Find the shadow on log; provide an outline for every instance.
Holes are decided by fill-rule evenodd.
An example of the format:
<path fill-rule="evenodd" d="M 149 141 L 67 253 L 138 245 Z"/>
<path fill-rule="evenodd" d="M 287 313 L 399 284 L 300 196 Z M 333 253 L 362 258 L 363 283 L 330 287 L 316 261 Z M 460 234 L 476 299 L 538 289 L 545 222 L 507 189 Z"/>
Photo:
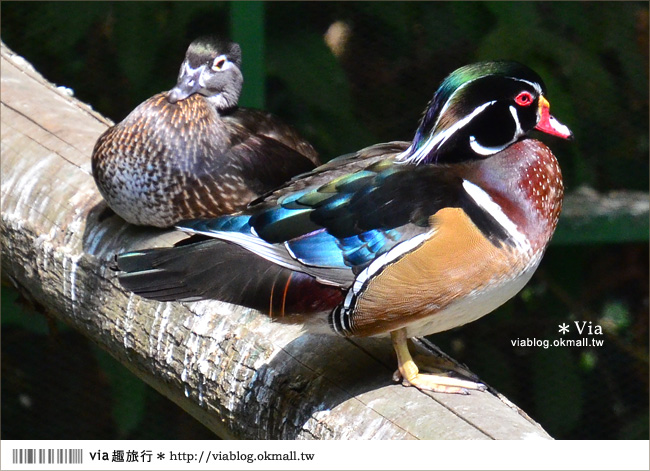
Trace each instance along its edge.
<path fill-rule="evenodd" d="M 389 339 L 348 340 L 329 336 L 302 335 L 298 328 L 276 325 L 254 310 L 215 301 L 183 304 L 151 302 L 122 290 L 111 267 L 115 253 L 144 247 L 167 246 L 185 236 L 179 232 L 132 227 L 115 216 L 102 217 L 106 208 L 92 180 L 90 158 L 94 142 L 110 123 L 74 98 L 66 90 L 49 84 L 24 60 L 2 45 L 2 204 L 1 208 L 2 276 L 27 297 L 98 344 L 146 382 L 186 410 L 222 438 L 269 439 L 492 439 L 550 438 L 541 427 L 495 391 L 462 396 L 425 393 L 390 381 L 396 362 Z"/>

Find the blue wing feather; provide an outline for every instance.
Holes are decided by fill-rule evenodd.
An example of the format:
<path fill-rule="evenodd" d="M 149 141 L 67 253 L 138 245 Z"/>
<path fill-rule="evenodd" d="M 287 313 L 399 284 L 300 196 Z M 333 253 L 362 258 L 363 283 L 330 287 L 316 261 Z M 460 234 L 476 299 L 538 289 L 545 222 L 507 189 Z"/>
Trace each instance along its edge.
<path fill-rule="evenodd" d="M 305 265 L 325 267 L 349 268 L 349 264 L 347 264 L 341 250 L 339 240 L 328 233 L 324 229 L 320 230 L 286 242 L 287 247 L 290 251 L 293 257 Z"/>
<path fill-rule="evenodd" d="M 364 266 L 371 262 L 379 255 L 386 252 L 401 240 L 401 232 L 396 229 L 391 230 L 372 230 L 362 233 L 357 236 L 348 237 L 341 240 L 341 248 L 344 258 L 349 266 L 358 267 Z"/>
<path fill-rule="evenodd" d="M 182 230 L 207 234 L 220 231 L 227 232 L 240 232 L 246 234 L 252 233 L 250 223 L 251 215 L 240 214 L 242 215 L 227 216 L 211 219 L 204 219 L 188 220 L 177 223 L 176 227 Z"/>
<path fill-rule="evenodd" d="M 365 266 L 378 256 L 387 251 L 401 240 L 403 233 L 398 230 L 372 230 L 355 236 L 339 239 L 328 233 L 324 228 L 314 232 L 286 242 L 286 246 L 294 258 L 305 265 L 336 268 L 348 268 Z"/>

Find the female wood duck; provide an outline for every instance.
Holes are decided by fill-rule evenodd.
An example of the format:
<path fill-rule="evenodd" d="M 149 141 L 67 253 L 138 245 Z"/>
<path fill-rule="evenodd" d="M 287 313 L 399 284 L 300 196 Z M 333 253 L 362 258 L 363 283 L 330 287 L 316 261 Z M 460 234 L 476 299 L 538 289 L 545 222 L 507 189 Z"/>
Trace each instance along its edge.
<path fill-rule="evenodd" d="M 533 129 L 564 138 L 572 138 L 570 130 L 550 115 L 542 79 L 526 66 L 509 62 L 485 62 L 462 67 L 446 78 L 430 103 L 412 142 L 394 142 L 374 145 L 328 163 L 264 196 L 240 214 L 214 219 L 182 222 L 178 227 L 204 240 L 182 246 L 126 253 L 117 257 L 122 286 L 147 298 L 163 301 L 215 298 L 265 311 L 276 321 L 301 323 L 311 332 L 331 332 L 343 336 L 370 336 L 390 333 L 398 360 L 398 371 L 404 383 L 424 390 L 465 393 L 467 388 L 479 389 L 481 385 L 460 379 L 420 373 L 408 350 L 407 338 L 441 332 L 478 319 L 514 296 L 529 280 L 538 265 L 556 227 L 564 192 L 560 170 L 552 152 L 542 143 L 526 136 Z"/>
<path fill-rule="evenodd" d="M 319 163 L 316 151 L 291 128 L 266 112 L 236 107 L 244 79 L 240 70 L 241 54 L 239 44 L 201 37 L 189 46 L 175 87 L 170 91 L 157 94 L 140 105 L 121 122 L 107 130 L 97 141 L 92 155 L 92 172 L 100 192 L 111 208 L 124 219 L 132 224 L 168 227 L 183 219 L 216 217 L 243 209 L 252 199 L 280 185 L 295 175 L 311 170 Z"/>

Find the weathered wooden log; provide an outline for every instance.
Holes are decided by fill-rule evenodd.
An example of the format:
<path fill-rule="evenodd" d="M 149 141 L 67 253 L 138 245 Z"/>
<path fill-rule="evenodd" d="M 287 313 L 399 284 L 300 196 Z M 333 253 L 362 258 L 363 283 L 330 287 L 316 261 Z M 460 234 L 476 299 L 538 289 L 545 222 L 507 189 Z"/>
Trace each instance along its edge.
<path fill-rule="evenodd" d="M 185 236 L 177 232 L 140 228 L 126 224 L 117 217 L 99 218 L 105 207 L 91 177 L 90 156 L 94 142 L 109 122 L 75 99 L 66 90 L 47 83 L 26 61 L 2 45 L 1 56 L 2 78 L 2 172 L 1 205 L 2 277 L 35 303 L 93 340 L 146 382 L 161 392 L 223 438 L 274 439 L 339 439 L 343 438 L 430 439 L 489 439 L 550 438 L 540 426 L 495 391 L 473 392 L 467 396 L 427 393 L 391 382 L 396 363 L 389 339 L 348 340 L 327 336 L 302 335 L 298 329 L 272 323 L 267 317 L 252 310 L 215 301 L 183 304 L 152 302 L 122 291 L 111 268 L 115 253 L 138 248 L 169 245 Z"/>

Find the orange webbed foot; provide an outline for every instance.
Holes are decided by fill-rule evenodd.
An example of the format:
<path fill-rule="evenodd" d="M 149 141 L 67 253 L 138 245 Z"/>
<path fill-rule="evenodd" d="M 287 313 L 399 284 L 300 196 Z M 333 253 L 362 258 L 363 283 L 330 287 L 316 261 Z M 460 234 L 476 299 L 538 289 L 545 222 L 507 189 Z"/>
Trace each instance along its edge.
<path fill-rule="evenodd" d="M 486 391 L 486 386 L 481 383 L 452 377 L 445 374 L 430 374 L 420 373 L 419 369 L 413 360 L 408 348 L 406 333 L 405 329 L 401 329 L 391 333 L 392 342 L 398 358 L 398 369 L 393 376 L 394 380 L 401 381 L 404 386 L 413 386 L 421 390 L 433 391 L 443 393 L 461 394 L 468 395 L 470 390 Z M 442 359 L 434 367 L 436 370 L 455 371 L 455 368 L 448 368 L 449 362 Z"/>

